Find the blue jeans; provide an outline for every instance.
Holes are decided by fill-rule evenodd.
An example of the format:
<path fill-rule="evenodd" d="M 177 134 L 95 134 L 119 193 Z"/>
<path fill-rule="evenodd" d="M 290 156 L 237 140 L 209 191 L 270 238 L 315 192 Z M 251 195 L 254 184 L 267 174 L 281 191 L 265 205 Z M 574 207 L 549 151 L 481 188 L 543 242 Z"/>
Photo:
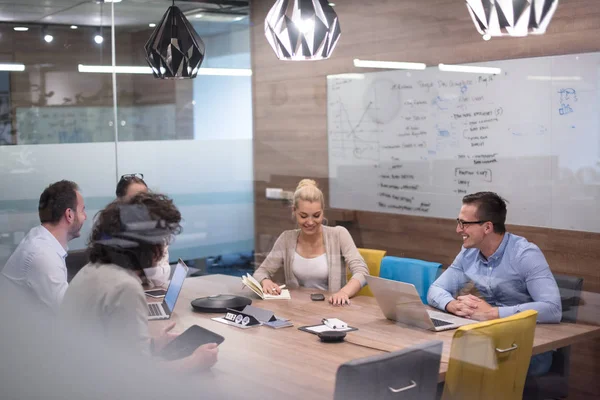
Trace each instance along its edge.
<path fill-rule="evenodd" d="M 532 356 L 531 359 L 527 375 L 530 376 L 540 376 L 544 375 L 549 372 L 550 368 L 552 364 L 553 355 L 554 351 L 551 351 Z"/>

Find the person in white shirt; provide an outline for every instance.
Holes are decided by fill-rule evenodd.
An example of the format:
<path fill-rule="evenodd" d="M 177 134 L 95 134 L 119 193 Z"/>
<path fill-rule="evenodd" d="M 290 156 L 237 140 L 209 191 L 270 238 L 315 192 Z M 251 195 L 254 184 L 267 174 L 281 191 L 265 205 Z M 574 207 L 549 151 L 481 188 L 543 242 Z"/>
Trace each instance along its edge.
<path fill-rule="evenodd" d="M 47 187 L 40 196 L 38 209 L 41 225 L 33 227 L 23 239 L 8 260 L 2 271 L 3 278 L 22 289 L 34 303 L 39 303 L 53 311 L 57 311 L 68 286 L 65 260 L 68 248 L 67 243 L 71 240 L 80 236 L 80 231 L 87 217 L 85 210 L 84 200 L 76 183 L 66 180 L 62 180 Z"/>
<path fill-rule="evenodd" d="M 148 193 L 148 187 L 146 183 L 143 179 L 144 175 L 140 173 L 122 175 L 116 187 L 116 194 L 118 201 L 127 202 L 139 193 Z M 169 260 L 168 245 L 165 249 L 163 257 L 153 266 L 144 270 L 145 279 L 144 283 L 150 288 L 157 287 L 166 287 L 168 283 L 171 271 Z"/>

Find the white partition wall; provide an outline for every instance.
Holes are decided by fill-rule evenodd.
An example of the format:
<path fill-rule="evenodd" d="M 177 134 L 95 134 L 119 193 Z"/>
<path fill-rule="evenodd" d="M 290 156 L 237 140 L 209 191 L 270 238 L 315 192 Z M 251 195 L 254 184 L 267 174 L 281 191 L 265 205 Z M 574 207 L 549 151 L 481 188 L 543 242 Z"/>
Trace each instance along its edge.
<path fill-rule="evenodd" d="M 180 257 L 187 260 L 239 252 L 251 252 L 254 248 L 254 226 L 252 148 L 252 105 L 248 20 L 198 21 L 191 20 L 206 45 L 206 57 L 201 68 L 215 68 L 218 75 L 199 75 L 193 80 L 163 81 L 148 75 L 116 73 L 116 122 L 112 92 L 113 74 L 78 72 L 77 64 L 109 66 L 112 58 L 111 25 L 103 28 L 104 44 L 98 44 L 88 40 L 96 32 L 82 27 L 77 30 L 56 31 L 54 46 L 60 46 L 62 52 L 50 53 L 46 43 L 37 44 L 37 36 L 19 36 L 36 44 L 13 55 L 15 59 L 26 64 L 23 72 L 0 73 L 0 124 L 0 268 L 29 229 L 39 223 L 37 211 L 39 197 L 45 186 L 62 179 L 72 180 L 80 186 L 86 203 L 88 218 L 83 228 L 81 237 L 69 243 L 69 250 L 84 248 L 96 213 L 115 198 L 116 183 L 122 174 L 142 172 L 150 189 L 169 195 L 182 212 L 183 230 L 170 247 L 171 262 Z M 147 23 L 135 26 L 125 18 L 119 20 L 119 11 L 134 5 L 106 4 L 98 18 L 110 22 L 110 8 L 115 6 L 115 65 L 144 66 L 143 45 L 152 32 Z M 153 19 L 159 21 L 167 6 L 156 6 Z M 9 39 L 12 28 L 3 31 L 0 25 L 1 37 Z M 241 70 L 242 74 L 228 74 L 229 69 Z"/>

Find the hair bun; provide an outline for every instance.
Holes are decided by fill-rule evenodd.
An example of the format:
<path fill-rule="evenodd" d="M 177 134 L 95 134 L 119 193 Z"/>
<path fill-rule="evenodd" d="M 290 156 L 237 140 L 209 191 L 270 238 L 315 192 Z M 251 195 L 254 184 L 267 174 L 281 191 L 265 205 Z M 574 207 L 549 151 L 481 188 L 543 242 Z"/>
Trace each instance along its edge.
<path fill-rule="evenodd" d="M 302 179 L 298 184 L 296 190 L 298 190 L 304 187 L 311 186 L 315 186 L 313 187 L 318 188 L 317 184 L 314 180 L 310 179 Z"/>

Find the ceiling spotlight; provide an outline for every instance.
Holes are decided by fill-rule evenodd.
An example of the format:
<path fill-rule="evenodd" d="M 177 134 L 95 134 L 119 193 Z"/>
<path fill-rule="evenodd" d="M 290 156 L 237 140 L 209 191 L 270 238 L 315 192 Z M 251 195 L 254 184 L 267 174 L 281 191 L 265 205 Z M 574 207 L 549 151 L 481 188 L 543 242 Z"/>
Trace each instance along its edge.
<path fill-rule="evenodd" d="M 49 35 L 47 26 L 43 26 L 45 27 L 42 27 L 42 32 L 43 38 L 45 42 L 50 43 L 53 41 L 53 35 L 50 34 Z"/>
<path fill-rule="evenodd" d="M 240 16 L 235 18 L 234 17 L 234 21 L 239 21 L 245 18 L 242 16 Z"/>
<path fill-rule="evenodd" d="M 196 13 L 195 18 L 201 18 L 205 15 L 201 14 L 197 14 Z"/>
<path fill-rule="evenodd" d="M 94 41 L 98 44 L 102 44 L 104 39 L 103 38 L 101 28 L 98 28 L 94 37 Z"/>
<path fill-rule="evenodd" d="M 280 60 L 319 60 L 329 58 L 335 47 L 340 36 L 341 32 L 338 16 L 326 0 L 314 0 L 310 1 L 298 0 L 277 0 L 267 15 L 264 27 L 267 40 Z"/>
<path fill-rule="evenodd" d="M 329 2 L 328 5 L 332 7 L 334 7 L 336 4 L 332 2 Z"/>
<path fill-rule="evenodd" d="M 154 28 L 152 27 L 156 27 L 156 24 L 154 23 L 149 23 L 149 27 Z"/>
<path fill-rule="evenodd" d="M 76 25 L 72 25 L 71 24 L 70 29 L 78 29 L 78 26 Z"/>
<path fill-rule="evenodd" d="M 13 28 L 15 32 L 16 31 L 27 31 L 30 29 L 27 27 L 21 26 L 17 26 Z"/>
<path fill-rule="evenodd" d="M 104 0 L 105 3 L 119 3 L 123 0 Z"/>

